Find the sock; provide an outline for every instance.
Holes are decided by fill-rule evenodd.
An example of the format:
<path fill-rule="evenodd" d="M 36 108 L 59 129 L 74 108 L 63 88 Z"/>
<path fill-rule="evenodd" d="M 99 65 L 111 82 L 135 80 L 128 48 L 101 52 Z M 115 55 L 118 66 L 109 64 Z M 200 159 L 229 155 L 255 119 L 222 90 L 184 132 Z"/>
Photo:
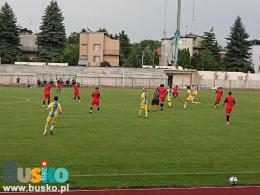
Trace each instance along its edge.
<path fill-rule="evenodd" d="M 50 99 L 48 99 L 48 106 L 50 103 Z"/>
<path fill-rule="evenodd" d="M 45 105 L 45 100 L 43 100 L 43 105 Z"/>
<path fill-rule="evenodd" d="M 228 123 L 230 120 L 230 115 L 228 115 L 226 117 Z"/>
<path fill-rule="evenodd" d="M 78 101 L 80 101 L 80 96 L 78 96 Z"/>
<path fill-rule="evenodd" d="M 184 106 L 184 110 L 185 108 L 186 110 L 187 102 L 185 102 Z"/>
<path fill-rule="evenodd" d="M 52 132 L 54 128 L 54 125 L 52 125 L 50 129 Z"/>
<path fill-rule="evenodd" d="M 100 108 L 98 106 L 97 110 L 100 111 Z"/>
<path fill-rule="evenodd" d="M 163 108 L 164 104 L 162 103 L 160 104 L 161 108 L 161 111 L 163 111 Z"/>
<path fill-rule="evenodd" d="M 142 114 L 142 110 L 140 108 L 138 116 L 140 117 Z"/>
<path fill-rule="evenodd" d="M 74 98 L 74 102 L 76 99 L 76 95 Z"/>
<path fill-rule="evenodd" d="M 145 116 L 147 119 L 148 115 L 148 110 L 146 108 L 145 112 Z"/>

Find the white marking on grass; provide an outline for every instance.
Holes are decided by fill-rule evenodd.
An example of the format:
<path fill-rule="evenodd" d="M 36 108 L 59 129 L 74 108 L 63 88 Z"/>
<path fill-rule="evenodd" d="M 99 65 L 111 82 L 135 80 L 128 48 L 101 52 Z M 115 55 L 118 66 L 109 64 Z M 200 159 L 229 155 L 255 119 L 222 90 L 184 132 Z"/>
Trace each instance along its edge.
<path fill-rule="evenodd" d="M 251 104 L 252 103 L 260 104 L 260 102 L 255 100 L 250 100 Z"/>
<path fill-rule="evenodd" d="M 185 175 L 233 175 L 250 174 L 260 174 L 260 172 L 198 172 L 194 173 L 135 173 L 117 174 L 73 174 L 69 176 L 74 177 L 119 177 L 136 176 L 168 176 Z"/>
<path fill-rule="evenodd" d="M 19 104 L 24 103 L 28 103 L 32 100 L 29 98 L 23 98 L 11 96 L 6 96 L 4 97 L 11 98 L 21 99 L 21 101 L 17 101 L 13 102 L 12 101 L 10 102 L 0 103 L 0 105 L 6 105 Z"/>

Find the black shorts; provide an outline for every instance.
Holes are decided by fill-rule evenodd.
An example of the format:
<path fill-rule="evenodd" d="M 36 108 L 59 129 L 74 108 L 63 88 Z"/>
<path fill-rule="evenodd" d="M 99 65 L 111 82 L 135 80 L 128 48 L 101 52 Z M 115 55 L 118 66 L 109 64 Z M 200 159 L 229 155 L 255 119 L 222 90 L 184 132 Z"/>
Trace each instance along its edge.
<path fill-rule="evenodd" d="M 153 99 L 151 105 L 159 105 L 159 99 Z"/>

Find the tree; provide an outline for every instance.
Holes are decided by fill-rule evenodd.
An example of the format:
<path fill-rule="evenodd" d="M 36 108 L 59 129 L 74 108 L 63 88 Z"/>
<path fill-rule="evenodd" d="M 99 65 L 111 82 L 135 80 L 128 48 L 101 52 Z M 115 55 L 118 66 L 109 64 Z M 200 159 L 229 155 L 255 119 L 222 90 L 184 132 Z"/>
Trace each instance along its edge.
<path fill-rule="evenodd" d="M 216 38 L 214 31 L 214 30 L 213 26 L 209 32 L 204 32 L 203 39 L 201 43 L 201 48 L 202 46 L 203 50 L 208 49 L 212 54 L 215 58 L 218 63 L 220 60 L 220 53 L 219 55 L 220 50 L 220 46 L 219 46 L 217 41 Z"/>
<path fill-rule="evenodd" d="M 191 65 L 191 58 L 190 54 L 189 49 L 181 49 L 183 50 L 179 50 L 179 52 L 178 65 L 182 66 L 184 68 L 192 68 Z"/>
<path fill-rule="evenodd" d="M 202 69 L 202 57 L 201 53 L 196 53 L 192 56 L 191 61 L 191 68 L 196 69 L 197 70 Z"/>
<path fill-rule="evenodd" d="M 120 44 L 120 65 L 126 64 L 125 63 L 126 59 L 129 57 L 130 51 L 130 40 L 124 30 L 123 31 L 119 33 L 118 37 Z"/>
<path fill-rule="evenodd" d="M 38 59 L 44 61 L 55 61 L 59 62 L 63 60 L 64 49 L 66 45 L 66 38 L 65 27 L 63 23 L 64 19 L 64 18 L 60 9 L 57 2 L 53 0 L 52 0 L 45 10 L 45 12 L 42 18 L 42 22 L 40 28 L 40 32 L 38 35 L 37 39 L 37 43 L 39 47 L 38 54 Z"/>
<path fill-rule="evenodd" d="M 144 48 L 143 53 L 143 61 L 144 65 L 153 65 L 154 55 L 154 53 L 151 49 L 149 45 L 148 46 Z"/>
<path fill-rule="evenodd" d="M 105 61 L 104 61 L 100 63 L 100 67 L 111 67 L 111 64 L 109 62 Z"/>
<path fill-rule="evenodd" d="M 211 52 L 210 50 L 206 49 L 202 51 L 201 56 L 201 61 L 202 63 L 200 67 L 198 68 L 205 71 L 212 71 L 219 70 L 219 67 L 217 62 L 216 61 L 215 57 Z"/>
<path fill-rule="evenodd" d="M 8 4 L 9 3 L 5 3 L 1 8 L 0 13 L 0 56 L 3 64 L 4 63 L 13 63 L 18 55 L 20 54 L 19 45 L 20 41 L 19 34 L 19 29 L 17 25 L 17 21 L 14 13 L 12 9 Z"/>
<path fill-rule="evenodd" d="M 67 44 L 64 53 L 64 60 L 66 63 L 67 61 L 69 65 L 76 65 L 78 64 L 79 56 L 79 33 L 75 32 L 72 32 L 68 38 Z"/>
<path fill-rule="evenodd" d="M 228 38 L 226 38 L 228 42 L 226 49 L 227 51 L 225 61 L 225 66 L 226 70 L 233 71 L 245 71 L 249 69 L 250 65 L 249 58 L 250 60 L 250 54 L 249 52 L 251 45 L 250 41 L 248 41 L 249 35 L 246 31 L 241 19 L 241 17 L 237 17 L 233 26 L 232 26 L 230 34 Z"/>
<path fill-rule="evenodd" d="M 116 39 L 114 40 L 118 39 L 118 35 L 116 34 L 114 35 L 110 33 L 108 33 L 107 29 L 103 28 L 100 28 L 96 31 L 99 32 L 104 32 L 106 36 L 112 39 Z"/>
<path fill-rule="evenodd" d="M 137 68 L 142 66 L 142 59 L 141 61 L 142 56 L 142 52 L 140 44 L 134 44 L 132 45 L 131 46 L 130 53 L 129 57 L 125 60 L 124 66 L 127 67 L 133 67 Z"/>
<path fill-rule="evenodd" d="M 156 40 L 144 40 L 140 42 L 142 51 L 143 51 L 148 47 L 149 47 L 152 53 L 149 55 L 152 55 L 152 61 L 149 63 L 152 64 L 154 60 L 154 64 L 157 64 L 158 66 L 159 62 L 159 57 L 157 53 L 154 51 L 157 49 L 161 46 L 161 42 Z M 146 62 L 145 63 L 146 65 Z"/>

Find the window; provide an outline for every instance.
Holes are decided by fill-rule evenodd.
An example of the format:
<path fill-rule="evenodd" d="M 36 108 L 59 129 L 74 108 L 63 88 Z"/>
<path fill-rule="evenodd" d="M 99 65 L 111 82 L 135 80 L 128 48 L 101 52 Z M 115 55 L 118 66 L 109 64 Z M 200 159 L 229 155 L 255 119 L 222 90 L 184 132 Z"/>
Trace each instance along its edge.
<path fill-rule="evenodd" d="M 101 45 L 99 44 L 94 44 L 94 48 L 93 46 L 94 51 L 100 51 L 101 49 Z"/>
<path fill-rule="evenodd" d="M 87 48 L 89 46 L 86 44 L 81 44 L 82 47 Z"/>
<path fill-rule="evenodd" d="M 94 56 L 93 59 L 94 62 L 100 62 L 100 56 Z"/>
<path fill-rule="evenodd" d="M 260 72 L 260 65 L 258 68 L 258 72 Z"/>
<path fill-rule="evenodd" d="M 82 54 L 81 59 L 87 60 L 87 55 L 83 55 Z"/>

